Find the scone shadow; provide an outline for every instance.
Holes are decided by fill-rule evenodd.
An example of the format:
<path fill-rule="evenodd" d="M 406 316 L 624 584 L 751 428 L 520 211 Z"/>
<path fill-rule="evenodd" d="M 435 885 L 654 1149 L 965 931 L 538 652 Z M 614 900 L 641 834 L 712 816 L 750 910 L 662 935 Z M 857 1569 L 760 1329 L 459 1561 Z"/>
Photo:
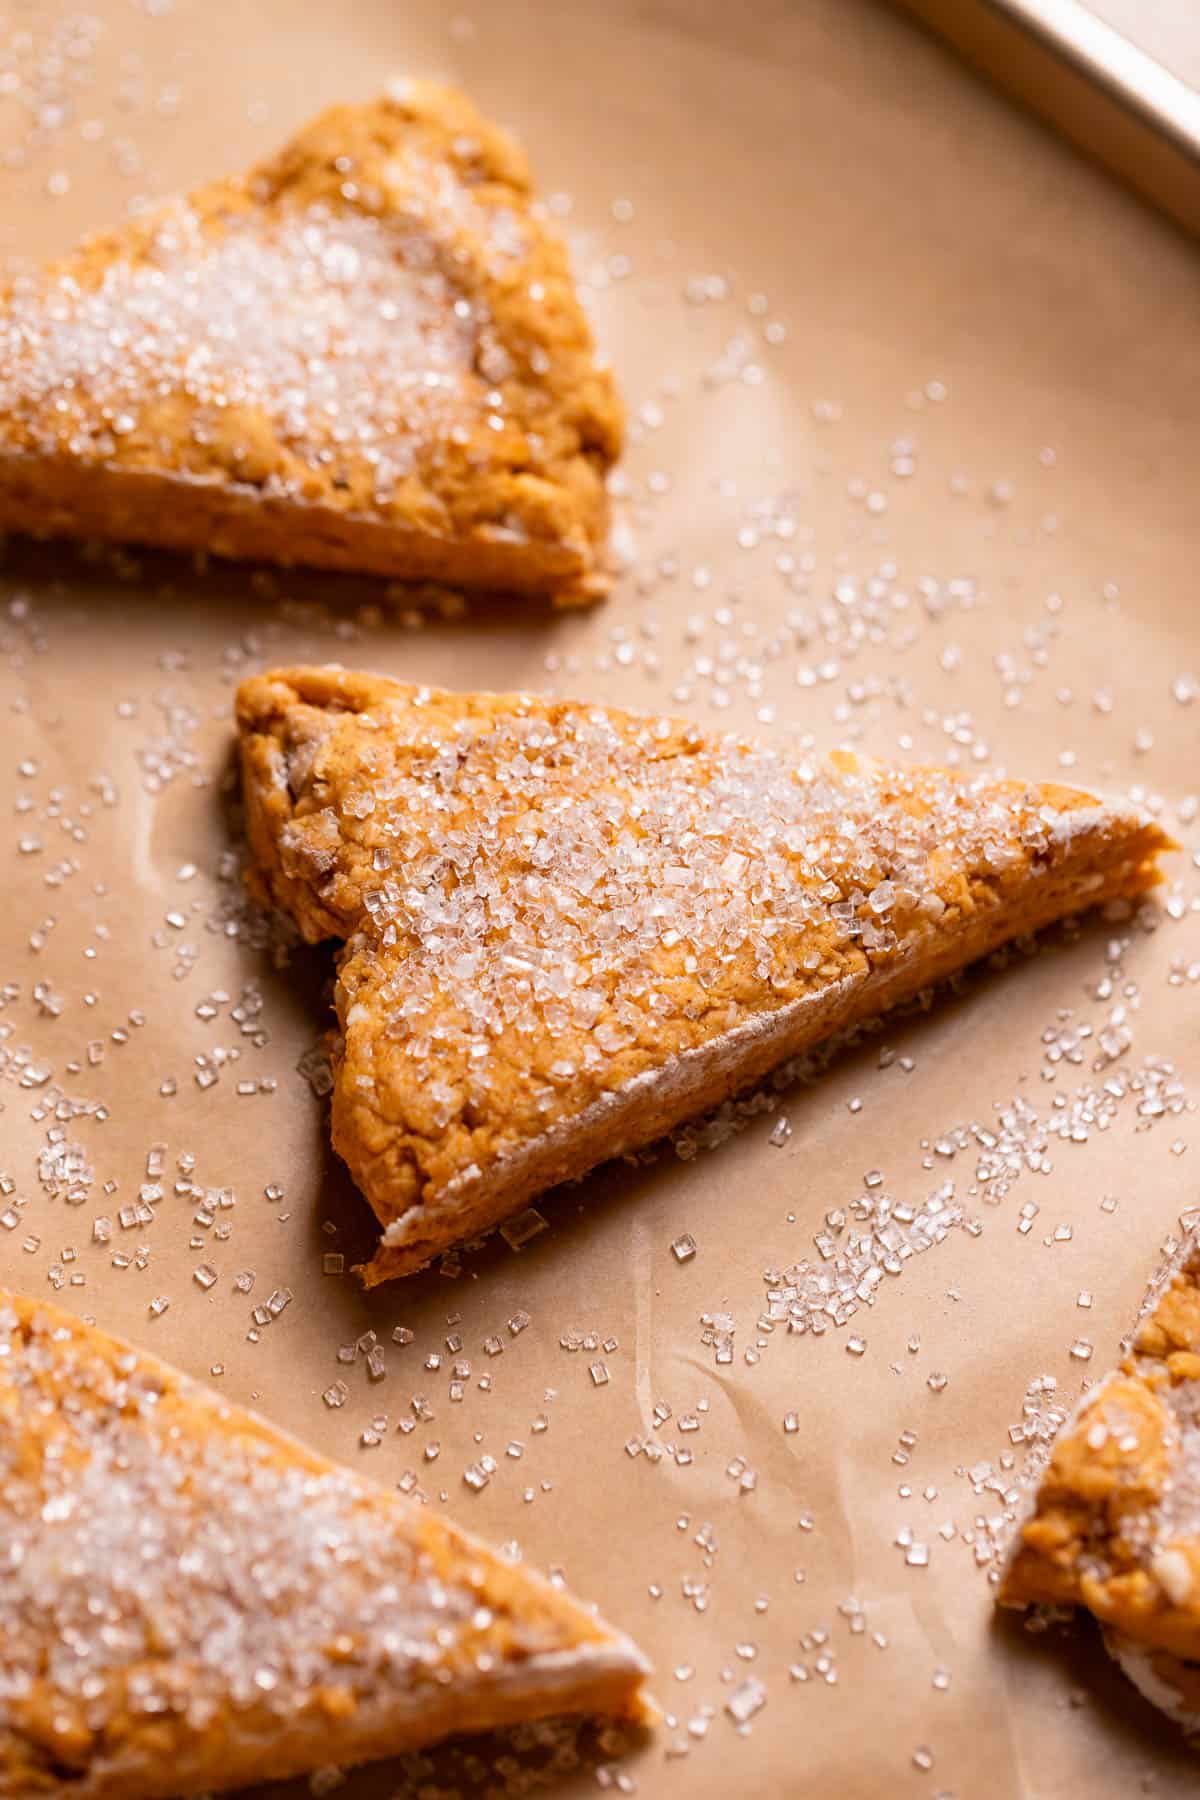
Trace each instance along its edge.
<path fill-rule="evenodd" d="M 1077 1614 L 1072 1620 L 1031 1627 L 1023 1613 L 997 1608 L 988 1632 L 1000 1661 L 1001 1679 L 1012 1716 L 1024 1722 L 1031 1743 L 1036 1740 L 1038 1713 L 1067 1706 L 1088 1708 L 1090 1727 L 1124 1755 L 1153 1748 L 1156 1772 L 1196 1776 L 1196 1751 L 1182 1731 L 1165 1724 L 1162 1713 L 1140 1694 L 1105 1650 L 1100 1628 L 1088 1614 Z"/>
<path fill-rule="evenodd" d="M 335 1789 L 339 1800 L 402 1800 L 405 1795 L 452 1793 L 467 1799 L 495 1794 L 497 1780 L 508 1790 L 518 1773 L 528 1785 L 512 1791 L 546 1794 L 550 1800 L 557 1794 L 593 1792 L 599 1770 L 654 1744 L 654 1733 L 647 1727 L 613 1719 L 553 1717 L 500 1731 L 457 1738 L 422 1752 L 352 1771 Z M 310 1800 L 314 1790 L 308 1778 L 239 1790 L 230 1800 Z"/>

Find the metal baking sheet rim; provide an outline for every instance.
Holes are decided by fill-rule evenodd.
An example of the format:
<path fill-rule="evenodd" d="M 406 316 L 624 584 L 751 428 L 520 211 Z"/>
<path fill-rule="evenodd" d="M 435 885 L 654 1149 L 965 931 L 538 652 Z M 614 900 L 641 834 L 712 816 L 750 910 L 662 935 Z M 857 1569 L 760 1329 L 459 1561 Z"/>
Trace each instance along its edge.
<path fill-rule="evenodd" d="M 1048 121 L 1066 137 L 1194 235 L 1200 235 L 1200 93 L 1077 0 L 894 0 L 894 4 L 929 28 L 1009 94 Z"/>

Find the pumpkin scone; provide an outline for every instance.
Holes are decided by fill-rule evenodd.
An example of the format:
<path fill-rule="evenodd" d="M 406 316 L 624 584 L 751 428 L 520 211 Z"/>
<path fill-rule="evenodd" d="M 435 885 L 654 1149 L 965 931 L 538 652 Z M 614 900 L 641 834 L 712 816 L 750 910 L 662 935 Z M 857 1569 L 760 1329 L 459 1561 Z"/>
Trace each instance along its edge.
<path fill-rule="evenodd" d="M 568 1596 L 422 1507 L 341 1468 L 160 1362 L 49 1306 L 0 1292 L 0 1797 L 94 1800 L 169 1800 L 389 1756 L 455 1734 L 571 1711 L 638 1715 L 645 1663 L 633 1645 Z"/>
<path fill-rule="evenodd" d="M 523 152 L 453 88 L 400 80 L 376 103 L 333 107 L 248 175 L 216 182 L 80 247 L 41 271 L 0 284 L 0 530 L 121 541 L 584 601 L 605 591 L 606 471 L 621 447 L 621 413 L 610 376 L 598 363 L 561 242 L 541 222 Z"/>
<path fill-rule="evenodd" d="M 1076 1414 L 1060 1431 L 1028 1516 L 1016 1536 L 999 1592 L 1000 1603 L 1016 1608 L 1039 1604 L 1086 1608 L 1099 1620 L 1111 1653 L 1146 1696 L 1189 1730 L 1200 1730 L 1200 1241 L 1193 1238 L 1150 1304 L 1118 1369 L 1088 1392 Z"/>
<path fill-rule="evenodd" d="M 450 694 L 333 668 L 295 668 L 247 680 L 237 700 L 254 892 L 292 916 L 306 940 L 341 939 L 334 1046 L 333 1140 L 385 1229 L 366 1281 L 412 1272 L 448 1246 L 498 1225 L 540 1190 L 650 1141 L 820 1040 L 881 1012 L 1013 938 L 1094 903 L 1137 896 L 1157 880 L 1156 856 L 1170 841 L 1135 809 L 1055 785 L 974 779 L 936 768 L 889 768 L 847 751 L 811 760 L 662 718 L 520 695 Z"/>

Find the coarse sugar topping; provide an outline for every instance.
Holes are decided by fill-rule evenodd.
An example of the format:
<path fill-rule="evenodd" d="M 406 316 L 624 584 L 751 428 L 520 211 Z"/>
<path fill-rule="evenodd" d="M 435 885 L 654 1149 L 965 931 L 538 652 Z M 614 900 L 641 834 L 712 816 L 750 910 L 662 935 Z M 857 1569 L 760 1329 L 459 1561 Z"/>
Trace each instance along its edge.
<path fill-rule="evenodd" d="M 486 330 L 486 308 L 455 291 L 418 230 L 406 233 L 363 213 L 316 206 L 268 218 L 237 210 L 213 223 L 182 200 L 161 215 L 137 258 L 109 263 L 92 286 L 68 274 L 18 284 L 0 321 L 0 413 L 26 419 L 38 449 L 102 458 L 131 453 L 146 466 L 175 459 L 198 472 L 227 452 L 236 473 L 278 492 L 304 492 L 305 471 L 327 471 L 334 481 L 347 458 L 368 469 L 381 504 L 413 468 L 418 448 L 457 425 L 463 411 L 486 413 L 486 383 L 474 370 Z M 254 422 L 276 434 L 288 460 L 263 471 Z M 164 447 L 186 407 L 186 428 Z"/>
<path fill-rule="evenodd" d="M 1105 808 L 1078 791 L 959 777 L 944 770 L 889 768 L 847 752 L 805 759 L 674 721 L 524 696 L 454 696 L 334 671 L 305 670 L 246 684 L 241 699 L 254 844 L 275 900 L 292 911 L 308 937 L 346 936 L 338 1000 L 356 1095 L 423 1137 L 450 1133 L 458 1179 L 473 1178 L 472 1134 L 500 1112 L 512 1137 L 533 1133 L 656 1064 L 755 1019 L 935 950 L 990 914 L 1002 923 L 995 940 L 1094 898 L 1147 885 L 1159 839 L 1131 809 Z"/>
<path fill-rule="evenodd" d="M 409 1504 L 306 1452 L 162 1366 L 45 1308 L 0 1297 L 0 1737 L 0 1768 L 82 1767 L 125 1750 L 141 1731 L 159 1725 L 183 1744 L 240 1716 L 254 1732 L 282 1729 L 293 1717 L 347 1719 L 361 1706 L 496 1670 L 504 1660 L 564 1645 L 553 1597 L 512 1602 L 525 1579 Z"/>
<path fill-rule="evenodd" d="M 293 761 L 302 786 L 282 843 L 285 866 L 322 891 L 329 870 L 350 874 L 351 925 L 396 955 L 386 990 L 391 1037 L 419 1058 L 436 1021 L 441 1043 L 461 1032 L 470 1060 L 487 1064 L 492 1043 L 505 1034 L 551 1034 L 565 1052 L 546 1073 L 566 1080 L 566 1045 L 588 1033 L 596 1061 L 636 1042 L 645 1028 L 674 1021 L 684 1038 L 735 1023 L 745 1006 L 776 1006 L 831 977 L 893 958 L 911 935 L 945 924 L 947 912 L 992 903 L 1006 882 L 1052 862 L 1053 846 L 1088 799 L 1063 790 L 1057 806 L 1030 787 L 961 779 L 941 770 L 890 770 L 849 753 L 794 763 L 781 751 L 710 737 L 676 722 L 520 698 L 485 709 L 400 689 L 395 701 L 357 717 L 330 713 L 327 744 Z"/>
<path fill-rule="evenodd" d="M 599 369 L 562 246 L 536 215 L 527 166 L 518 148 L 451 88 L 405 82 L 374 104 L 333 108 L 248 175 L 205 186 L 108 235 L 87 240 L 63 260 L 0 286 L 0 453 L 10 457 L 7 524 L 29 529 L 28 486 L 37 502 L 37 459 L 54 459 L 57 530 L 90 518 L 98 534 L 177 544 L 124 484 L 125 527 L 91 511 L 86 472 L 192 479 L 260 500 L 324 506 L 442 542 L 480 529 L 491 545 L 558 540 L 565 567 L 580 560 L 603 523 L 602 470 L 620 448 L 620 414 L 609 376 Z M 228 548 L 197 529 L 195 548 Z"/>

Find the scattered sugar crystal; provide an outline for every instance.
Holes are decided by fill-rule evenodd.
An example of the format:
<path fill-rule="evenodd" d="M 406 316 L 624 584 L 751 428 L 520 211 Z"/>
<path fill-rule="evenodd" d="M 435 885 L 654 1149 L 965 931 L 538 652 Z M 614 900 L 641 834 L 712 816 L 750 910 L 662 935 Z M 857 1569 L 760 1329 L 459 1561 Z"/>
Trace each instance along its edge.
<path fill-rule="evenodd" d="M 520 1250 L 533 1238 L 546 1229 L 548 1222 L 536 1208 L 530 1207 L 500 1227 L 500 1234 L 512 1250 Z"/>
<path fill-rule="evenodd" d="M 735 1688 L 726 1699 L 725 1710 L 737 1725 L 744 1725 L 757 1714 L 766 1702 L 767 1692 L 763 1682 L 754 1677 L 749 1677 Z"/>

